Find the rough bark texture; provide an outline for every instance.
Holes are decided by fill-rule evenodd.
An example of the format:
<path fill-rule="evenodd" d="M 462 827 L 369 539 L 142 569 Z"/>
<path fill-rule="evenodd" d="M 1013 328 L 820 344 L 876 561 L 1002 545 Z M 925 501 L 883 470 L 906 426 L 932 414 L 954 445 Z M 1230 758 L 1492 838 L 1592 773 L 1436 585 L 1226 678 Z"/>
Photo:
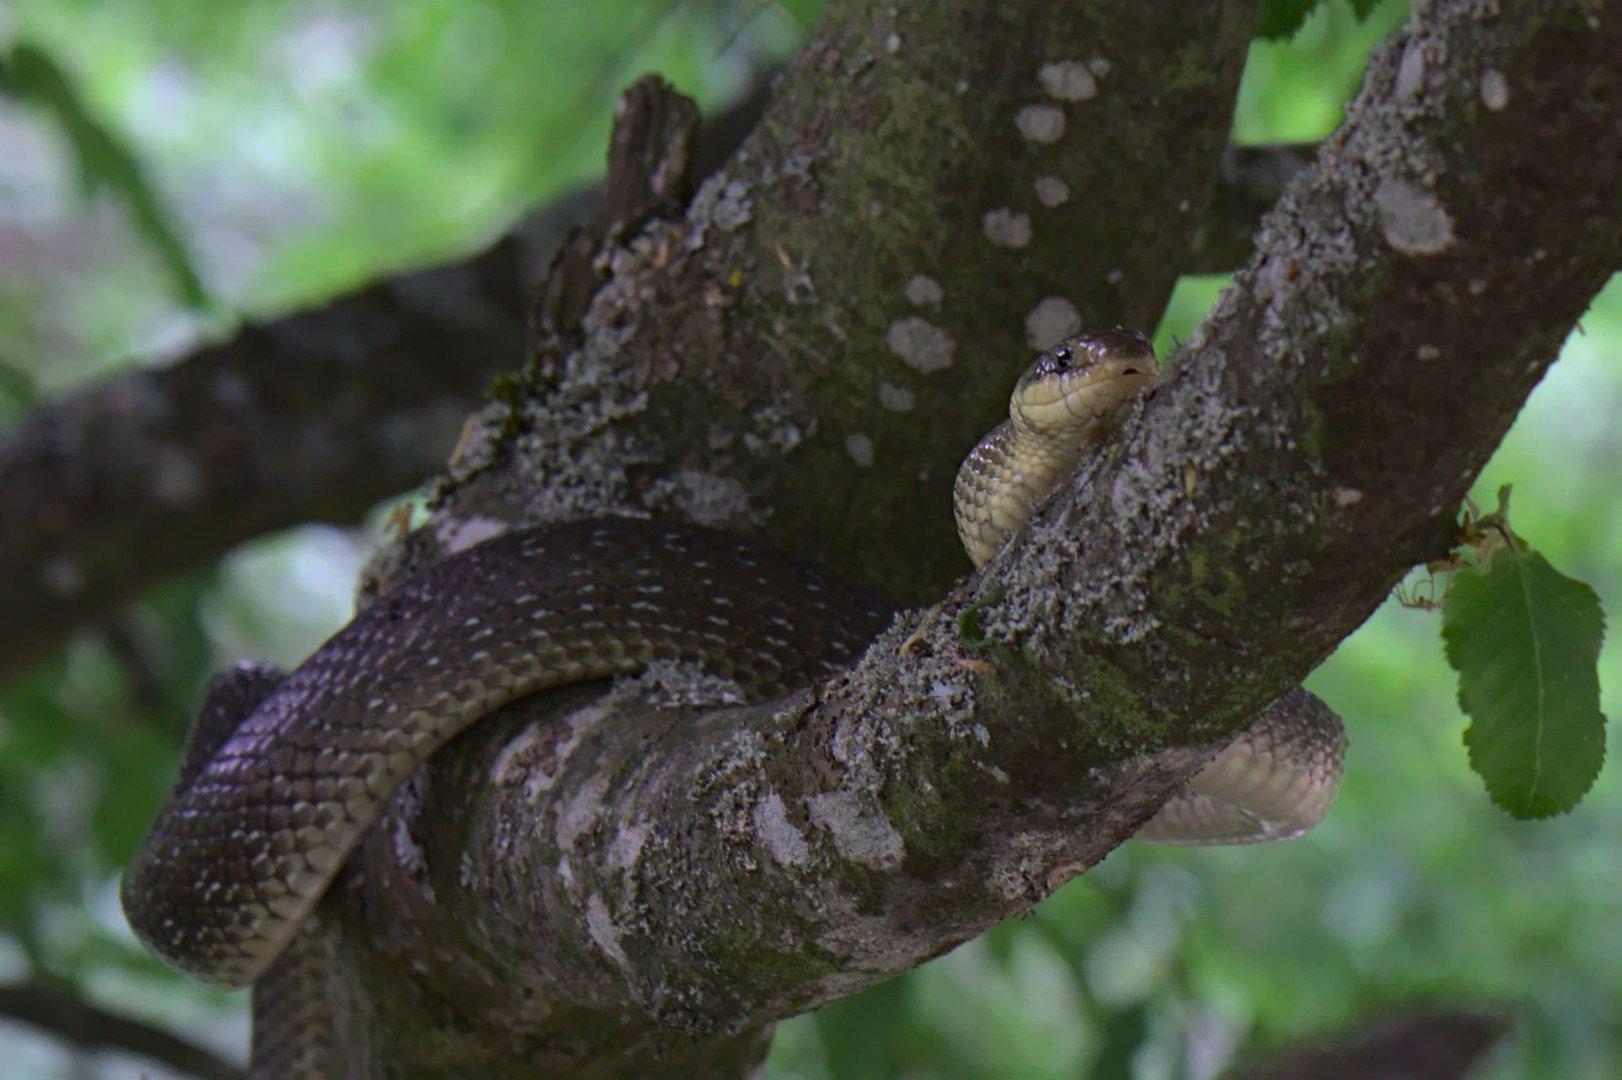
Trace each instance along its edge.
<path fill-rule="evenodd" d="M 580 1076 L 738 1074 L 732 1052 L 782 1016 L 867 986 L 1022 911 L 1124 839 L 1225 740 L 1291 687 L 1374 609 L 1404 569 L 1447 548 L 1458 502 L 1573 325 L 1622 256 L 1622 27 L 1614 9 L 1579 2 L 1507 8 L 1460 1 L 1427 5 L 1415 27 L 1378 50 L 1347 123 L 1264 223 L 1258 252 L 1110 456 L 1084 470 L 1012 547 L 933 610 L 904 617 L 850 674 L 787 703 L 690 715 L 567 698 L 526 703 L 477 728 L 411 783 L 369 843 L 329 916 L 352 951 L 353 999 L 372 1003 L 355 1051 L 381 1071 L 519 1076 L 542 1061 Z M 453 549 L 508 520 L 632 508 L 745 524 L 907 596 L 935 593 L 955 572 L 944 492 L 952 463 L 994 412 L 1021 357 L 1020 322 L 1042 295 L 1085 296 L 1086 322 L 1147 321 L 1167 285 L 1140 251 L 1181 244 L 1176 187 L 1110 179 L 1110 161 L 1156 159 L 1155 138 L 1217 153 L 1211 86 L 1233 11 L 1156 5 L 1002 5 L 971 27 L 934 5 L 909 8 L 837 3 L 742 157 L 701 195 L 686 224 L 654 228 L 620 260 L 573 355 L 547 357 L 459 460 L 427 539 Z M 1036 147 L 1007 136 L 1044 63 L 1107 57 L 1099 92 L 1111 113 L 1078 139 L 1085 101 L 1064 103 L 1070 135 Z M 982 213 L 1019 203 L 1019 187 L 1058 167 L 1102 184 L 1100 220 L 1043 221 L 1022 249 L 988 245 Z M 889 329 L 920 311 L 953 347 L 954 364 L 925 373 L 900 361 L 943 352 L 889 345 Z M 908 306 L 908 276 L 926 269 L 948 299 L 938 308 Z M 956 619 L 973 602 L 993 645 L 974 653 L 959 638 Z M 646 681 L 662 699 L 691 700 L 703 685 L 663 671 Z M 886 413 L 900 388 L 923 421 L 903 434 Z M 959 73 L 976 87 L 972 103 L 949 92 Z"/>
<path fill-rule="evenodd" d="M 773 543 L 819 557 L 904 601 L 932 598 L 968 565 L 949 528 L 920 528 L 894 543 L 873 543 L 901 521 L 946 523 L 953 469 L 969 445 L 1004 412 L 1009 383 L 1037 349 L 1082 326 L 1152 325 L 1170 292 L 1217 172 L 1250 22 L 1249 4 L 1024 3 L 909 5 L 853 1 L 832 7 L 737 157 L 702 187 L 684 221 L 656 224 L 610 259 L 615 274 L 586 317 L 584 344 L 570 352 L 546 351 L 458 455 L 439 494 L 433 539 L 450 549 L 502 523 L 606 512 L 671 514 L 766 535 Z M 1174 160 L 1180 165 L 1145 183 L 1142 162 Z"/>

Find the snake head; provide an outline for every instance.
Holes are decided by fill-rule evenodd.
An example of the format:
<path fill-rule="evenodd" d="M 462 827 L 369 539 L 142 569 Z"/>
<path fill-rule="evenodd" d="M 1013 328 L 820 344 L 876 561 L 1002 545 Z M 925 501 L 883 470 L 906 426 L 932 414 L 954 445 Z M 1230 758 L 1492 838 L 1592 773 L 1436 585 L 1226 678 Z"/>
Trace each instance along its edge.
<path fill-rule="evenodd" d="M 1143 333 L 1119 328 L 1070 338 L 1040 356 L 1017 382 L 1010 403 L 1010 415 L 1015 424 L 1046 432 L 1080 428 L 1084 437 L 1113 418 L 1153 381 L 1158 369 L 1153 347 Z"/>

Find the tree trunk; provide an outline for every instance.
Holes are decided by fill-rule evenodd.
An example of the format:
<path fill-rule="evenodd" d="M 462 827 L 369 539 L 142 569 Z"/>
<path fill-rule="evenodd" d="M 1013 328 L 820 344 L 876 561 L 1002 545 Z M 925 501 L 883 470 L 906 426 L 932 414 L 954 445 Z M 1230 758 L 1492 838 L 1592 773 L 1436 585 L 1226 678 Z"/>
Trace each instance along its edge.
<path fill-rule="evenodd" d="M 1224 742 L 1268 708 L 1321 708 L 1291 688 L 1371 612 L 1406 568 L 1448 549 L 1460 499 L 1622 251 L 1622 30 L 1613 5 L 1437 3 L 1376 54 L 1347 122 L 1263 222 L 1254 254 L 1113 452 L 1085 469 L 985 572 L 965 579 L 947 508 L 956 461 L 1001 414 L 1010 382 L 1035 349 L 1074 329 L 1155 323 L 1216 178 L 1253 11 L 1242 3 L 912 4 L 835 1 L 740 152 L 676 220 L 656 220 L 608 251 L 608 275 L 578 324 L 553 332 L 467 435 L 437 489 L 430 521 L 372 568 L 370 591 L 509 525 L 608 513 L 671 515 L 756 533 L 925 610 L 905 614 L 848 675 L 787 701 L 746 708 L 650 707 L 640 695 L 693 702 L 679 670 L 598 696 L 591 687 L 520 704 L 480 725 L 410 781 L 325 908 L 339 950 L 355 1069 L 378 1076 L 742 1076 L 775 1020 L 870 986 L 1023 911 L 1122 841 Z M 997 650 L 971 655 L 955 628 L 971 603 Z"/>

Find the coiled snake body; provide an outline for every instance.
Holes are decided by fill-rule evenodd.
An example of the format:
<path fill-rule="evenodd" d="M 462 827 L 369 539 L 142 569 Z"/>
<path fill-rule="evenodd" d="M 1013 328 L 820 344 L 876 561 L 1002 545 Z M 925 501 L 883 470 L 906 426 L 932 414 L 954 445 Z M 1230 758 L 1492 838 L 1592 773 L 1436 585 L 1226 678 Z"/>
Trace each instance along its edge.
<path fill-rule="evenodd" d="M 511 700 L 552 686 L 640 671 L 656 659 L 687 660 L 734 681 L 755 700 L 781 696 L 849 665 L 888 622 L 892 606 L 867 591 L 837 582 L 794 560 L 697 526 L 605 519 L 510 533 L 441 561 L 365 610 L 278 685 L 260 676 L 253 700 L 233 702 L 229 690 L 209 699 L 182 764 L 180 780 L 124 876 L 121 895 L 129 922 L 144 942 L 168 963 L 210 982 L 242 986 L 255 980 L 294 936 L 396 785 L 453 735 Z M 954 503 L 961 537 L 977 566 L 989 559 L 1153 378 L 1155 358 L 1141 335 L 1119 331 L 1076 339 L 1046 354 L 1019 380 L 1008 421 L 980 442 L 960 472 Z M 1205 843 L 1281 838 L 1307 829 L 1324 813 L 1338 783 L 1342 738 L 1338 729 L 1267 730 L 1264 723 L 1240 737 L 1138 835 L 1143 838 Z"/>

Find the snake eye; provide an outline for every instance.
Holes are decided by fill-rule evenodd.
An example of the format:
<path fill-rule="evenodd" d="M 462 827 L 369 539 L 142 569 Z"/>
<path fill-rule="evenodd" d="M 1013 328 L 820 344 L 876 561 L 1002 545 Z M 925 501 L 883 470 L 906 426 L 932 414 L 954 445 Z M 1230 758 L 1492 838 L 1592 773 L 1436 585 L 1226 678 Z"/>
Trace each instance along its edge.
<path fill-rule="evenodd" d="M 1073 351 L 1067 346 L 1061 345 L 1042 355 L 1029 371 L 1028 378 L 1043 379 L 1072 370 Z"/>

